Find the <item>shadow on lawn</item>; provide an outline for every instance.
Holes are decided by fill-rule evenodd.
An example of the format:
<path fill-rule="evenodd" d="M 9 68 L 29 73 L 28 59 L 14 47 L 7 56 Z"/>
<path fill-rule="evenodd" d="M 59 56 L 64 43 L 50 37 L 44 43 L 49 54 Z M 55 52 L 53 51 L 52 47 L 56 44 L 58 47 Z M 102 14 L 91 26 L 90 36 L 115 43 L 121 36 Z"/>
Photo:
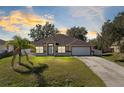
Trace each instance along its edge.
<path fill-rule="evenodd" d="M 101 56 L 112 56 L 112 53 L 106 53 Z"/>
<path fill-rule="evenodd" d="M 120 59 L 118 60 L 114 60 L 117 62 L 124 62 L 124 59 Z"/>
<path fill-rule="evenodd" d="M 48 67 L 48 65 L 46 64 L 40 64 L 37 66 L 33 66 L 33 64 L 30 65 L 32 66 L 30 66 L 26 64 L 23 63 L 19 64 L 19 65 L 26 68 L 27 69 L 29 70 L 24 71 L 26 70 L 22 70 L 14 68 L 13 69 L 14 71 L 21 74 L 28 74 L 26 75 L 32 74 L 36 77 L 36 81 L 38 85 L 37 87 L 41 87 L 45 86 L 46 82 L 42 74 L 43 74 L 43 73 Z M 32 63 L 32 62 L 31 61 L 31 63 Z"/>

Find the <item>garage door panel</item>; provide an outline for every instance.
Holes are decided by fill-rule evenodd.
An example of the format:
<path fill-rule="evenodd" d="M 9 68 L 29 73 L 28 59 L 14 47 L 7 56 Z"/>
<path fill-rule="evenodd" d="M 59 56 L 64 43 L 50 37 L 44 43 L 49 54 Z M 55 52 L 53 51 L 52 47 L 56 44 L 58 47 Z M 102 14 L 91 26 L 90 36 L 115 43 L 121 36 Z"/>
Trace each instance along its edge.
<path fill-rule="evenodd" d="M 77 55 L 81 56 L 82 55 L 90 55 L 90 47 L 72 47 L 72 55 Z"/>

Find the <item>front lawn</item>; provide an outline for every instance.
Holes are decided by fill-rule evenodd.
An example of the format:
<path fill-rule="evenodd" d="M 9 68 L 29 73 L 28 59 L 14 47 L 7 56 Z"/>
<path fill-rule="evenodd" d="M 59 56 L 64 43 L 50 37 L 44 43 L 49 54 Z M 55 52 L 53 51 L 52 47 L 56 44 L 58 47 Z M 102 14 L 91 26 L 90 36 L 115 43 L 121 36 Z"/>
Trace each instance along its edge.
<path fill-rule="evenodd" d="M 10 65 L 11 61 L 11 57 L 7 57 L 9 58 L 0 59 L 0 86 L 25 86 L 38 86 L 38 82 L 36 78 L 40 76 L 42 76 L 42 78 L 44 78 L 45 85 L 43 86 L 73 86 L 77 87 L 90 86 L 105 86 L 105 85 L 101 79 L 97 76 L 82 62 L 75 58 L 69 57 L 32 57 L 30 58 L 36 67 L 37 65 L 38 67 L 39 63 L 46 64 L 48 65 L 48 69 L 47 69 L 40 73 L 40 75 L 34 74 L 21 74 L 14 71 L 12 69 Z M 23 57 L 23 61 L 25 61 L 25 57 Z M 18 68 L 23 69 L 25 68 L 22 68 L 18 67 L 18 64 L 17 66 Z"/>
<path fill-rule="evenodd" d="M 106 53 L 105 55 L 104 53 L 102 57 L 106 59 L 116 63 L 122 66 L 124 66 L 124 56 L 123 58 L 122 54 L 118 53 Z"/>

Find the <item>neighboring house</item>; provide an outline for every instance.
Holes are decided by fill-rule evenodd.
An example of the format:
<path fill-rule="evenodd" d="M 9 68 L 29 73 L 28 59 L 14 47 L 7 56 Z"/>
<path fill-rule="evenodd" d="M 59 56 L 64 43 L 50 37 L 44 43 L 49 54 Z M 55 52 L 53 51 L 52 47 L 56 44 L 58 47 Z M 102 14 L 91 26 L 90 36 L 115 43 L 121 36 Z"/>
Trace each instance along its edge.
<path fill-rule="evenodd" d="M 7 48 L 6 43 L 7 42 L 1 39 L 0 40 L 0 52 L 3 52 L 7 50 L 9 52 L 13 51 L 13 49 L 14 49 L 12 45 L 9 45 Z"/>
<path fill-rule="evenodd" d="M 12 45 L 8 45 L 7 51 L 10 52 L 14 50 L 14 46 Z"/>
<path fill-rule="evenodd" d="M 12 45 L 10 45 L 6 46 L 6 41 L 5 41 L 1 39 L 0 40 L 0 54 L 6 52 L 4 51 L 11 52 L 14 50 L 14 46 Z M 31 54 L 31 49 L 22 49 L 21 51 L 22 55 L 25 55 L 24 51 L 26 51 L 27 54 Z"/>
<path fill-rule="evenodd" d="M 118 43 L 119 42 L 114 42 L 116 43 L 113 43 L 111 47 L 113 50 L 113 52 L 120 53 L 120 47 Z M 120 44 L 123 44 L 124 42 L 124 36 L 120 42 Z"/>
<path fill-rule="evenodd" d="M 92 46 L 88 43 L 78 39 L 74 38 L 61 34 L 57 34 L 54 36 L 52 36 L 48 38 L 39 40 L 39 41 L 34 42 L 34 43 L 36 47 L 36 55 L 44 55 L 48 56 L 50 55 L 57 56 L 61 56 L 61 55 L 65 56 L 69 55 L 69 56 L 73 55 L 71 56 L 79 56 L 86 55 L 88 56 L 92 54 L 91 51 L 92 53 Z"/>
<path fill-rule="evenodd" d="M 0 52 L 3 52 L 1 51 L 5 50 L 5 41 L 1 39 L 0 40 Z"/>
<path fill-rule="evenodd" d="M 116 41 L 115 43 L 113 43 L 111 47 L 113 50 L 113 52 L 119 53 L 120 51 L 120 47 Z"/>
<path fill-rule="evenodd" d="M 21 51 L 22 55 L 25 55 L 25 51 L 27 54 L 32 54 L 31 51 L 31 49 L 22 49 Z"/>

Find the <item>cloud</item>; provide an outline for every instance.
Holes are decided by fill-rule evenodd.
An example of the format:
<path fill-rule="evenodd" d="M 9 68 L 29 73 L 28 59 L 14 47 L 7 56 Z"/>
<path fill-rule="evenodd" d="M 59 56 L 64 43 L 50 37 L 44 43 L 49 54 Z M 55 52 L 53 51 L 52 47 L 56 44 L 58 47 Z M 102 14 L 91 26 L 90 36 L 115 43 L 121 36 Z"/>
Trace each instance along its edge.
<path fill-rule="evenodd" d="M 63 28 L 59 28 L 60 34 L 66 34 L 67 28 L 65 27 L 61 27 Z"/>
<path fill-rule="evenodd" d="M 69 8 L 71 16 L 75 18 L 82 18 L 82 21 L 85 20 L 85 24 L 87 24 L 88 31 L 89 30 L 95 29 L 96 31 L 100 31 L 101 26 L 106 20 L 105 16 L 105 12 L 108 7 L 98 6 L 86 6 L 82 7 L 70 7 L 70 10 Z"/>
<path fill-rule="evenodd" d="M 104 12 L 107 7 L 102 7 L 94 6 L 90 6 L 88 7 L 72 7 L 71 6 L 70 11 L 73 17 L 84 17 L 88 20 L 92 20 L 97 18 L 96 17 L 102 21 L 105 21 L 104 14 Z"/>
<path fill-rule="evenodd" d="M 26 6 L 27 9 L 33 9 L 33 7 L 31 6 Z"/>
<path fill-rule="evenodd" d="M 23 28 L 30 28 L 36 25 L 36 24 L 40 24 L 43 25 L 47 22 L 51 22 L 49 23 L 53 22 L 53 19 L 50 19 L 44 18 L 41 16 L 34 14 L 25 13 L 20 11 L 13 11 L 9 14 L 11 15 L 5 16 L 0 16 L 0 26 L 3 30 L 15 32 L 21 31 Z"/>
<path fill-rule="evenodd" d="M 47 22 L 53 23 L 54 22 L 54 18 L 53 14 L 52 17 L 50 14 L 45 14 L 45 16 L 48 15 L 46 16 L 48 17 L 44 17 L 44 15 L 40 15 L 42 16 L 32 13 L 28 13 L 30 12 L 26 13 L 18 10 L 14 11 L 12 11 L 8 14 L 10 15 L 4 16 L 0 16 L 0 29 L 1 27 L 3 31 L 5 31 L 9 32 L 8 35 L 10 32 L 14 34 L 12 35 L 18 35 L 24 38 L 28 38 L 30 39 L 28 35 L 30 31 L 30 29 L 36 25 L 36 24 L 40 24 L 43 25 Z"/>
<path fill-rule="evenodd" d="M 97 37 L 97 32 L 95 31 L 88 31 L 87 35 L 85 35 L 89 38 L 87 39 L 92 39 Z"/>
<path fill-rule="evenodd" d="M 10 31 L 19 31 L 21 29 L 17 27 L 13 24 L 14 25 L 9 24 L 11 23 L 9 22 L 7 17 L 2 17 L 2 19 L 0 19 L 0 28 L 1 26 L 3 30 Z"/>
<path fill-rule="evenodd" d="M 50 20 L 54 20 L 54 15 L 48 14 L 43 15 L 42 17 Z"/>

